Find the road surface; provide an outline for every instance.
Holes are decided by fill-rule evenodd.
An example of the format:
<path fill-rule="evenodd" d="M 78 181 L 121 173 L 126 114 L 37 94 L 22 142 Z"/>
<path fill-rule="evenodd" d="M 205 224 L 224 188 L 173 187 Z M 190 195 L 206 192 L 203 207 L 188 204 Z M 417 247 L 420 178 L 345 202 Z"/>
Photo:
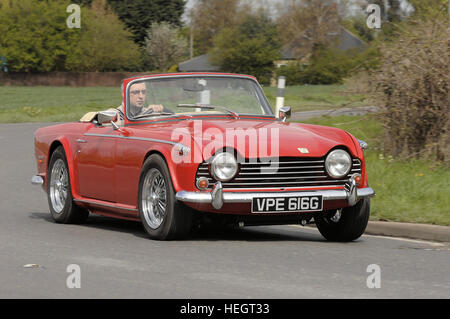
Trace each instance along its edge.
<path fill-rule="evenodd" d="M 276 226 L 250 227 L 236 230 L 206 231 L 183 241 L 162 242 L 149 240 L 140 224 L 92 215 L 85 225 L 56 225 L 50 218 L 46 196 L 42 188 L 30 185 L 30 179 L 36 172 L 33 148 L 33 136 L 35 129 L 47 124 L 1 124 L 0 129 L 0 298 L 241 298 L 450 298 L 450 245 L 370 236 L 364 236 L 352 243 L 333 243 L 325 241 L 316 229 L 293 226 Z M 73 281 L 74 270 L 68 265 L 78 265 L 79 281 Z M 80 288 L 68 288 L 68 283 L 79 284 Z M 368 288 L 378 282 L 381 288 Z"/>

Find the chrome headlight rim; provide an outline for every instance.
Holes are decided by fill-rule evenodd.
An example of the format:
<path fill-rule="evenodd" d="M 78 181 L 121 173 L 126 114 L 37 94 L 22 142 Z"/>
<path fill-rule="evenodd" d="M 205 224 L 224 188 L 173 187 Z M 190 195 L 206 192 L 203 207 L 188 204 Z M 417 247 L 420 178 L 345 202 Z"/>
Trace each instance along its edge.
<path fill-rule="evenodd" d="M 235 157 L 232 153 L 228 152 L 224 151 L 226 152 L 221 152 L 214 155 L 210 162 L 210 173 L 215 180 L 217 181 L 224 182 L 232 180 L 238 173 L 238 165 L 237 161 Z M 224 176 L 223 172 L 218 171 L 220 170 L 219 166 L 224 157 L 226 157 L 226 160 L 227 164 L 231 164 L 233 166 L 232 170 L 232 174 L 227 175 L 229 176 Z"/>
<path fill-rule="evenodd" d="M 350 155 L 346 150 L 340 149 L 336 149 L 332 151 L 331 151 L 326 158 L 325 163 L 325 168 L 327 173 L 331 178 L 336 179 L 342 178 L 347 176 L 349 173 L 352 167 L 352 159 Z M 336 173 L 336 168 L 332 168 L 330 161 L 331 161 L 337 157 L 335 156 L 340 156 L 344 156 L 340 158 L 346 158 L 347 160 L 345 164 L 348 166 L 344 173 Z"/>

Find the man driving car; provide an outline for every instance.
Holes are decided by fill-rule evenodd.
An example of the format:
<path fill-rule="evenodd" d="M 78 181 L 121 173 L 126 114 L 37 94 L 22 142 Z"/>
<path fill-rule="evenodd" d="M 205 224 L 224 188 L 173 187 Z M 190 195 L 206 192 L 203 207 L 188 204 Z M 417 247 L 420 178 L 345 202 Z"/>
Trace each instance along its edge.
<path fill-rule="evenodd" d="M 146 114 L 150 114 L 156 112 L 163 112 L 164 108 L 161 104 L 153 104 L 146 106 L 144 106 L 146 102 L 146 92 L 147 94 L 146 85 L 144 82 L 140 82 L 131 85 L 130 89 L 129 110 L 129 114 L 133 117 L 135 117 Z M 115 109 L 109 109 L 106 111 L 118 111 L 118 119 L 116 124 L 121 125 L 123 124 L 124 116 L 124 107 L 123 102 L 120 106 Z M 89 122 L 93 120 L 99 112 L 89 112 L 82 117 L 80 121 L 83 122 Z M 121 85 L 122 96 L 123 98 L 123 84 Z"/>
<path fill-rule="evenodd" d="M 142 115 L 147 113 L 149 114 L 155 112 L 163 112 L 163 105 L 149 105 L 145 107 L 146 97 L 146 85 L 143 81 L 139 83 L 136 83 L 131 85 L 129 93 L 130 99 L 130 114 L 134 117 Z"/>

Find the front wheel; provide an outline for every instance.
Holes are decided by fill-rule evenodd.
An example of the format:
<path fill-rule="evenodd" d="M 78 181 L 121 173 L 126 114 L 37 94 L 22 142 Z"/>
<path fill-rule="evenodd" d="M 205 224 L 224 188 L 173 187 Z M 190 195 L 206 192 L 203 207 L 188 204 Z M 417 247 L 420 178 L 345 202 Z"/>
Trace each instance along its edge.
<path fill-rule="evenodd" d="M 321 234 L 329 241 L 335 241 L 346 242 L 358 239 L 364 232 L 368 223 L 370 212 L 370 198 L 362 198 L 358 203 L 353 206 L 344 208 L 340 210 L 327 211 L 319 214 L 314 217 L 316 225 Z"/>
<path fill-rule="evenodd" d="M 73 224 L 79 224 L 85 222 L 89 215 L 88 211 L 76 205 L 73 200 L 71 189 L 69 173 L 64 147 L 60 146 L 52 154 L 48 169 L 48 176 L 47 194 L 51 215 L 56 223 Z"/>
<path fill-rule="evenodd" d="M 156 154 L 152 154 L 145 162 L 141 174 L 139 184 L 139 197 L 138 195 L 140 217 L 143 225 L 146 231 L 151 238 L 161 240 L 179 239 L 188 235 L 191 229 L 192 221 L 192 210 L 182 203 L 176 200 L 170 175 L 168 168 L 163 158 Z"/>

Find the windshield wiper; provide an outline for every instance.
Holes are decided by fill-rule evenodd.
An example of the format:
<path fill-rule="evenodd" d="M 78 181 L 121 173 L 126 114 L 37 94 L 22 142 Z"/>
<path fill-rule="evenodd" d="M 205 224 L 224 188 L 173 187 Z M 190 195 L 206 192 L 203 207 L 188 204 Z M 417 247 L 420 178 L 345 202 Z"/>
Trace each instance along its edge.
<path fill-rule="evenodd" d="M 148 117 L 150 117 L 165 115 L 175 115 L 174 113 L 162 112 L 152 112 L 154 113 L 140 115 L 133 118 L 134 120 Z"/>
<path fill-rule="evenodd" d="M 192 108 L 211 109 L 209 110 L 219 109 L 227 112 L 234 117 L 237 118 L 239 117 L 239 114 L 233 111 L 221 106 L 217 106 L 197 103 L 198 104 L 179 104 L 176 106 L 181 107 Z"/>

